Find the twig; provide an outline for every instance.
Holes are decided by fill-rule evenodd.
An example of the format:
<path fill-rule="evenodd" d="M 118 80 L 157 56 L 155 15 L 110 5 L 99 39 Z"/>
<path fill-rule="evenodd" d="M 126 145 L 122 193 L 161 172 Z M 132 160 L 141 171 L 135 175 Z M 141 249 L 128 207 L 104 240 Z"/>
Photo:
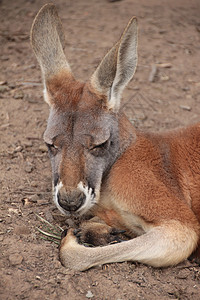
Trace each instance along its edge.
<path fill-rule="evenodd" d="M 156 65 L 152 65 L 152 67 L 151 71 L 149 75 L 149 80 L 150 82 L 154 82 L 155 80 L 155 78 L 157 74 L 157 69 Z"/>
<path fill-rule="evenodd" d="M 47 241 L 51 241 L 58 245 L 61 244 L 59 242 L 54 240 L 55 239 L 48 237 L 46 238 L 42 236 L 40 238 Z"/>
<path fill-rule="evenodd" d="M 10 123 L 6 123 L 8 124 L 4 124 L 0 126 L 1 129 L 5 128 L 10 126 Z"/>
<path fill-rule="evenodd" d="M 31 82 L 22 82 L 17 85 L 23 85 L 28 86 L 26 85 L 31 86 L 42 86 L 42 84 L 41 83 Z"/>
<path fill-rule="evenodd" d="M 47 224 L 51 227 L 55 229 L 56 226 L 62 231 L 64 230 L 58 225 L 54 226 L 55 225 L 53 225 L 43 218 L 37 214 L 35 213 L 36 216 L 43 222 Z"/>
<path fill-rule="evenodd" d="M 34 191 L 19 190 L 16 190 L 15 193 L 18 193 L 23 194 L 24 193 L 29 195 L 36 194 L 49 194 L 49 192 Z"/>
<path fill-rule="evenodd" d="M 60 240 L 61 238 L 61 237 L 54 234 L 51 234 L 46 232 L 42 230 L 37 227 L 35 228 L 41 233 L 51 238 Z"/>

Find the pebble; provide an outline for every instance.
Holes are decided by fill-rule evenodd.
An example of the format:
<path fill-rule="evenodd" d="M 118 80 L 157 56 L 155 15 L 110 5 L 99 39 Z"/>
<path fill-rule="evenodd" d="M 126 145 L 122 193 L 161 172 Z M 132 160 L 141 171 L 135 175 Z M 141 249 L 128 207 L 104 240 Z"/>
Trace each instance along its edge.
<path fill-rule="evenodd" d="M 5 85 L 0 85 L 0 93 L 4 93 L 8 91 L 9 91 L 9 87 Z"/>
<path fill-rule="evenodd" d="M 168 81 L 169 80 L 169 76 L 165 75 L 161 75 L 160 77 L 161 81 Z"/>
<path fill-rule="evenodd" d="M 32 141 L 26 140 L 28 141 L 24 141 L 23 144 L 25 147 L 32 147 L 33 145 Z"/>
<path fill-rule="evenodd" d="M 185 91 L 189 91 L 190 89 L 190 88 L 186 86 L 187 87 L 183 87 L 182 90 Z"/>
<path fill-rule="evenodd" d="M 12 82 L 9 82 L 8 85 L 10 89 L 15 89 L 16 88 L 16 84 Z"/>
<path fill-rule="evenodd" d="M 23 149 L 23 147 L 21 146 L 17 146 L 14 150 L 14 152 L 21 152 Z"/>
<path fill-rule="evenodd" d="M 27 164 L 25 167 L 25 172 L 27 173 L 31 173 L 32 172 L 34 168 L 31 164 Z"/>
<path fill-rule="evenodd" d="M 191 107 L 186 105 L 180 105 L 180 109 L 181 108 L 184 110 L 191 111 Z"/>
<path fill-rule="evenodd" d="M 36 201 L 40 200 L 40 198 L 37 194 L 33 194 L 35 195 L 30 196 L 30 201 L 34 202 L 38 202 Z"/>
<path fill-rule="evenodd" d="M 0 81 L 0 85 L 6 85 L 7 83 L 7 81 L 3 80 L 4 81 Z"/>
<path fill-rule="evenodd" d="M 20 254 L 11 254 L 8 259 L 9 259 L 10 264 L 14 266 L 14 265 L 18 265 L 22 263 L 23 259 L 23 256 Z"/>
<path fill-rule="evenodd" d="M 55 269 L 60 269 L 61 267 L 62 266 L 60 261 L 56 260 L 57 261 L 54 261 L 53 265 Z"/>
<path fill-rule="evenodd" d="M 88 298 L 93 298 L 94 297 L 93 293 L 89 290 L 88 290 L 86 296 L 86 298 L 90 299 Z"/>
<path fill-rule="evenodd" d="M 188 279 L 186 278 L 190 275 L 190 271 L 186 269 L 187 270 L 181 270 L 177 276 L 175 276 L 179 279 Z"/>
<path fill-rule="evenodd" d="M 14 93 L 13 97 L 15 98 L 13 99 L 23 99 L 24 97 L 24 92 L 21 90 L 16 90 Z"/>
<path fill-rule="evenodd" d="M 158 72 L 156 65 L 153 65 L 151 69 L 151 71 L 149 75 L 149 79 L 147 79 L 151 82 L 154 82 L 157 75 L 157 70 Z"/>
<path fill-rule="evenodd" d="M 22 201 L 23 206 L 28 207 L 34 206 L 33 205 L 34 203 L 27 198 L 24 198 L 20 201 Z"/>
<path fill-rule="evenodd" d="M 47 145 L 42 144 L 44 145 L 40 145 L 39 148 L 39 150 L 42 152 L 47 152 L 48 150 L 46 146 Z"/>
<path fill-rule="evenodd" d="M 38 183 L 35 181 L 31 181 L 31 184 L 30 182 L 31 187 L 38 187 Z"/>
<path fill-rule="evenodd" d="M 10 208 L 9 207 L 8 212 L 11 213 L 19 214 L 19 210 L 15 208 Z"/>

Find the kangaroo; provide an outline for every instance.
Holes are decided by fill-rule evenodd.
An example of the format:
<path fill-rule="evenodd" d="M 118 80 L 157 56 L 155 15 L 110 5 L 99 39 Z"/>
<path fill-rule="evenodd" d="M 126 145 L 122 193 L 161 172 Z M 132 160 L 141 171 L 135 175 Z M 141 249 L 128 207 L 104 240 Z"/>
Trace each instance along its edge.
<path fill-rule="evenodd" d="M 87 83 L 78 82 L 73 75 L 64 53 L 64 35 L 61 23 L 54 4 L 47 4 L 41 8 L 33 23 L 31 31 L 31 44 L 42 71 L 44 87 L 44 98 L 51 108 L 46 130 L 44 134 L 44 140 L 48 147 L 53 176 L 53 196 L 55 204 L 62 213 L 69 216 L 78 215 L 89 215 L 96 216 L 105 223 L 99 222 L 86 221 L 79 233 L 87 237 L 93 234 L 98 236 L 111 235 L 113 229 L 125 230 L 133 237 L 123 242 L 101 246 L 89 247 L 79 243 L 74 228 L 69 229 L 66 236 L 62 239 L 60 247 L 60 258 L 63 265 L 69 268 L 82 271 L 97 265 L 115 262 L 135 261 L 157 267 L 163 267 L 177 264 L 188 258 L 197 247 L 200 239 L 200 123 L 186 128 L 163 133 L 145 133 L 135 129 L 122 111 L 120 104 L 121 95 L 125 87 L 134 75 L 137 63 L 137 21 L 135 17 L 130 20 L 120 39 L 105 56 Z"/>

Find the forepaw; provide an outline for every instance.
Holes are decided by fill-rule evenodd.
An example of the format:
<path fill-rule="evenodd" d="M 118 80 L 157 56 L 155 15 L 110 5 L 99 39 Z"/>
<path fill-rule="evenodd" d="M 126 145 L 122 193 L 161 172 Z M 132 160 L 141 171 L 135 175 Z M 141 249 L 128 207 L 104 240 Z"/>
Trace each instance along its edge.
<path fill-rule="evenodd" d="M 64 266 L 70 269 L 78 271 L 82 271 L 87 269 L 91 266 L 90 259 L 91 255 L 90 251 L 91 249 L 79 244 L 75 235 L 74 234 L 74 229 L 70 229 L 67 231 L 67 235 L 63 237 L 60 244 L 59 253 L 60 260 L 63 266 Z"/>
<path fill-rule="evenodd" d="M 85 222 L 80 229 L 70 229 L 64 232 L 63 235 L 60 246 L 59 253 L 61 263 L 66 267 L 73 270 L 80 271 L 86 270 L 95 265 L 104 263 L 104 259 L 98 260 L 103 248 L 99 247 L 93 247 L 95 246 L 111 244 L 121 242 L 121 239 L 118 235 L 125 231 L 113 229 L 105 224 L 97 223 L 92 224 L 89 222 Z"/>
<path fill-rule="evenodd" d="M 64 247 L 64 246 L 68 245 L 68 247 L 71 245 L 75 245 L 77 244 L 78 246 L 78 242 L 76 236 L 74 234 L 74 229 L 70 228 L 71 229 L 67 229 L 62 232 L 61 237 L 60 248 Z"/>
<path fill-rule="evenodd" d="M 109 244 L 118 243 L 123 241 L 122 236 L 122 234 L 126 231 L 122 230 L 118 230 L 107 225 L 103 223 L 89 222 L 84 222 L 80 227 L 79 229 L 75 229 L 73 233 L 77 238 L 78 243 L 89 247 L 104 246 Z"/>

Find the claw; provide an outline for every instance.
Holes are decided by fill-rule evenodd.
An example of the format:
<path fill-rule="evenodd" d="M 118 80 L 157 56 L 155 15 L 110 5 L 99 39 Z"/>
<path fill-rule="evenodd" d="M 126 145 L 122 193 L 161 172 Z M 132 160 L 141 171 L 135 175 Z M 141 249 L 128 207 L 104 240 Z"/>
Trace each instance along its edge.
<path fill-rule="evenodd" d="M 125 230 L 119 230 L 114 228 L 112 229 L 110 234 L 113 235 L 123 234 L 127 231 Z"/>
<path fill-rule="evenodd" d="M 116 240 L 110 242 L 109 244 L 114 244 L 123 242 L 124 241 L 120 239 L 116 239 Z"/>
<path fill-rule="evenodd" d="M 81 235 L 81 229 L 74 229 L 73 233 L 76 237 L 80 237 Z"/>
<path fill-rule="evenodd" d="M 61 240 L 67 235 L 68 231 L 68 229 L 64 229 L 66 230 L 62 231 L 61 236 Z"/>

